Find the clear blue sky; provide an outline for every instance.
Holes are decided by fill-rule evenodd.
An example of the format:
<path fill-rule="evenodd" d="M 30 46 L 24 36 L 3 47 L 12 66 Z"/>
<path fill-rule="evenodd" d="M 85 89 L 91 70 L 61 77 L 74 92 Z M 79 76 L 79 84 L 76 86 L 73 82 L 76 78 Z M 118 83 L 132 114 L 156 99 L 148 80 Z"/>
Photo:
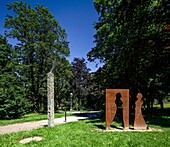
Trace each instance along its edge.
<path fill-rule="evenodd" d="M 93 35 L 95 34 L 95 30 L 93 27 L 94 22 L 96 22 L 98 18 L 97 12 L 96 12 L 93 4 L 93 0 L 24 0 L 22 1 L 28 3 L 33 7 L 37 4 L 42 4 L 50 10 L 57 20 L 62 28 L 65 29 L 67 34 L 68 34 L 68 38 L 70 50 L 70 55 L 69 59 L 70 63 L 72 61 L 74 57 L 84 58 L 87 59 L 86 53 L 87 54 L 91 49 L 91 48 L 95 46 L 96 45 L 92 42 L 94 41 Z M 11 2 L 18 1 L 16 0 L 0 0 L 0 34 L 4 33 L 3 25 L 5 17 L 6 14 L 10 12 L 7 9 L 6 4 L 9 4 Z M 96 70 L 95 63 L 90 63 L 88 62 L 87 66 L 94 71 Z"/>

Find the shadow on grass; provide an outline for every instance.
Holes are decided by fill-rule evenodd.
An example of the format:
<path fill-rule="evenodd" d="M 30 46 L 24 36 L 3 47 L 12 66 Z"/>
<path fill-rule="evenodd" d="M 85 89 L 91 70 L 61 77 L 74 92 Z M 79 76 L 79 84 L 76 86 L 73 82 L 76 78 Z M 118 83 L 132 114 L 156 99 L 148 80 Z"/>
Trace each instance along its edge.
<path fill-rule="evenodd" d="M 104 125 L 95 124 L 94 126 L 98 128 L 99 129 L 105 130 L 106 129 Z"/>
<path fill-rule="evenodd" d="M 155 109 L 155 108 L 149 112 L 145 111 L 144 110 L 143 115 L 147 125 L 150 126 L 150 125 L 159 126 L 163 128 L 168 128 L 166 127 L 170 128 L 170 108 L 166 108 L 162 111 L 159 109 Z M 89 122 L 86 123 L 94 123 L 92 124 L 100 129 L 105 129 L 105 116 L 103 115 L 99 115 L 96 117 L 89 117 Z M 122 118 L 121 113 L 117 114 L 116 115 L 116 116 L 113 122 L 116 124 L 117 125 L 113 125 L 113 123 L 112 123 L 110 127 L 114 128 L 118 128 L 117 129 L 121 126 L 122 126 L 122 122 L 123 122 Z M 129 120 L 130 118 L 129 123 L 130 127 L 134 125 L 134 118 L 135 116 L 133 112 L 132 115 L 131 113 Z M 86 116 L 87 118 L 87 114 L 85 113 L 81 114 L 76 114 L 80 116 Z"/>
<path fill-rule="evenodd" d="M 100 117 L 100 112 L 98 111 L 94 111 L 96 112 L 83 112 L 77 113 L 73 113 L 73 115 L 77 116 L 81 117 L 79 116 L 84 117 L 89 117 L 87 118 L 92 119 Z"/>
<path fill-rule="evenodd" d="M 170 127 L 170 108 L 166 108 L 162 110 L 161 110 L 157 108 L 153 108 L 152 110 L 148 112 L 146 110 L 144 113 L 146 122 L 148 123 L 146 124 L 153 125 L 154 125 L 162 127 Z"/>

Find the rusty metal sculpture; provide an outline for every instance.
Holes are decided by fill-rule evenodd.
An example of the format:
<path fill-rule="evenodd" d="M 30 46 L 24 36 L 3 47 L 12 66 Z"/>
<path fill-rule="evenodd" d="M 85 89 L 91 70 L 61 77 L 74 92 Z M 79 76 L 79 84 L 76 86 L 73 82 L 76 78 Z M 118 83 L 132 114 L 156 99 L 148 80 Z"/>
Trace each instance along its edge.
<path fill-rule="evenodd" d="M 141 93 L 138 93 L 137 96 L 137 100 L 135 104 L 136 105 L 135 110 L 135 118 L 134 125 L 134 129 L 142 130 L 146 130 L 147 128 L 147 126 L 142 114 L 142 110 L 141 110 L 143 103 L 142 97 L 143 97 Z"/>
<path fill-rule="evenodd" d="M 122 109 L 123 121 L 124 129 L 129 129 L 129 89 L 106 89 L 106 128 L 107 130 L 110 126 L 116 115 L 117 111 L 118 104 L 117 104 L 119 100 L 122 102 L 122 106 L 123 110 Z M 147 128 L 147 126 L 142 114 L 142 110 L 141 109 L 143 104 L 142 95 L 143 94 L 139 93 L 137 95 L 137 101 L 135 103 L 135 114 L 134 125 L 134 129 L 142 130 L 146 130 Z M 118 99 L 118 93 L 120 97 Z"/>
<path fill-rule="evenodd" d="M 123 115 L 123 119 L 124 129 L 129 129 L 129 89 L 106 89 L 106 128 L 107 130 L 110 126 L 115 117 L 117 111 L 117 107 L 115 102 L 116 100 L 116 94 L 120 93 L 121 97 L 120 100 L 122 101 Z"/>

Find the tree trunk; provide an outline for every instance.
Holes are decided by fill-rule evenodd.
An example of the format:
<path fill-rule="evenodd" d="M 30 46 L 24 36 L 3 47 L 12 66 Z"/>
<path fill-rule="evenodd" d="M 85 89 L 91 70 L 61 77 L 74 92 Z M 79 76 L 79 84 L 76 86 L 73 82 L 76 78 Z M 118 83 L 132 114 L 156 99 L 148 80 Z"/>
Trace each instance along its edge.
<path fill-rule="evenodd" d="M 161 110 L 161 112 L 164 108 L 163 103 L 163 99 L 161 98 L 159 98 L 159 102 Z"/>

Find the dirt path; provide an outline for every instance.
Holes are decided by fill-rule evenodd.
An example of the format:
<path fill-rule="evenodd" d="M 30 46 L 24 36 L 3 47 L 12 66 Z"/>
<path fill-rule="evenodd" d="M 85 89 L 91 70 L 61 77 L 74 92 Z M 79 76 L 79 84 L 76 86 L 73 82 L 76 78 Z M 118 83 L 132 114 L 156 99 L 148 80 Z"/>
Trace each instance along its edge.
<path fill-rule="evenodd" d="M 34 129 L 46 126 L 48 125 L 48 120 L 40 120 L 42 121 L 27 122 L 14 124 L 2 126 L 0 126 L 0 134 L 4 134 L 16 132 L 23 131 L 31 130 Z M 70 122 L 75 122 L 75 121 L 87 119 L 88 117 L 71 116 L 70 116 L 68 116 L 67 119 L 67 121 L 65 122 L 65 117 L 54 119 L 54 123 L 55 125 L 65 123 Z"/>

